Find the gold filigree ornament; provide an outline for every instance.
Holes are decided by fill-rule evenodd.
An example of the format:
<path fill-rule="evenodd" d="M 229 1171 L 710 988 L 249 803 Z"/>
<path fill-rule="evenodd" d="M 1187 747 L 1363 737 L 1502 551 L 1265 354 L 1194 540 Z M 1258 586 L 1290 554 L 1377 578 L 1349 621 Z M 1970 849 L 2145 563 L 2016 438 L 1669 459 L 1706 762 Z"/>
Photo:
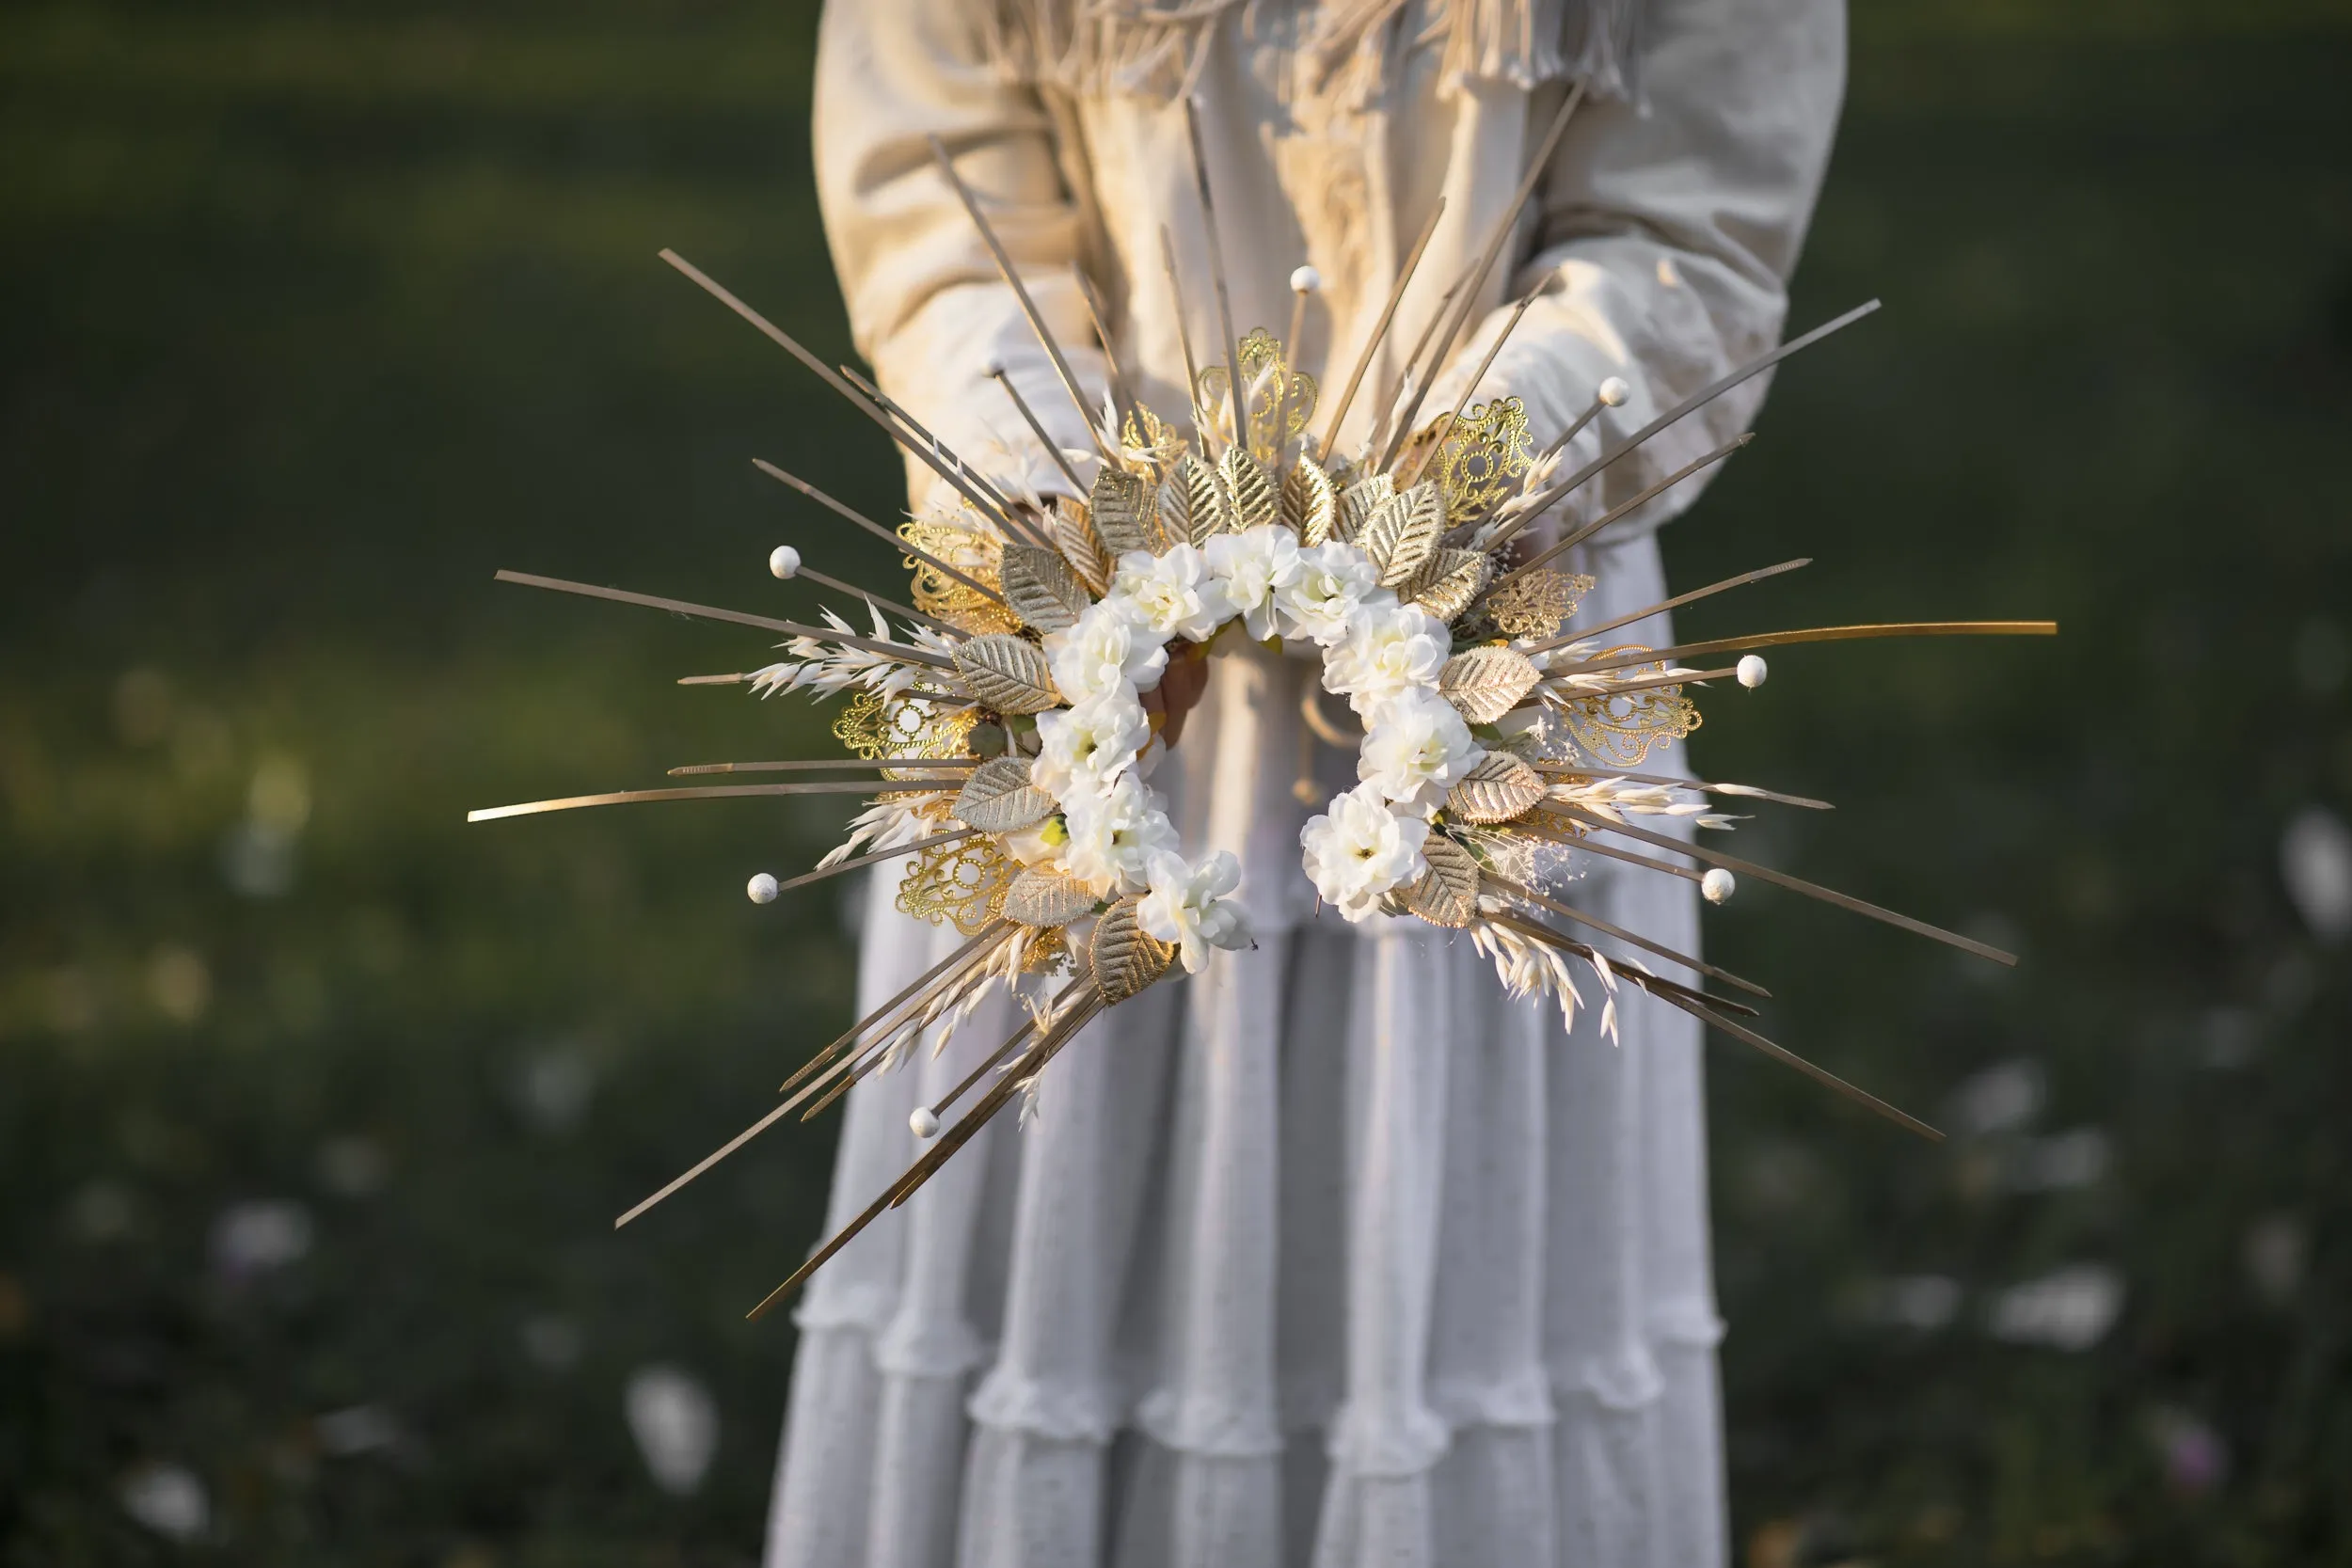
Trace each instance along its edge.
<path fill-rule="evenodd" d="M 833 725 L 833 733 L 852 753 L 868 760 L 885 757 L 941 759 L 961 758 L 970 754 L 969 736 L 979 717 L 972 707 L 917 696 L 884 697 L 869 690 L 854 693 Z M 882 776 L 892 780 L 930 777 L 885 769 Z"/>
<path fill-rule="evenodd" d="M 1462 419 L 1446 432 L 1432 469 L 1446 501 L 1448 526 L 1477 520 L 1518 491 L 1532 464 L 1533 443 L 1525 406 L 1517 397 L 1505 397 L 1466 410 Z"/>
<path fill-rule="evenodd" d="M 1126 415 L 1120 436 L 1122 457 L 1131 467 L 1147 468 L 1156 477 L 1163 478 L 1190 447 L 1186 439 L 1150 409 L 1138 404 Z"/>
<path fill-rule="evenodd" d="M 948 918 L 964 937 L 974 937 L 1001 919 L 1006 895 L 1022 869 L 1020 863 L 1004 854 L 995 836 L 977 834 L 920 851 L 902 878 L 895 904 L 903 913 L 924 922 Z"/>
<path fill-rule="evenodd" d="M 1539 569 L 1514 574 L 1486 597 L 1484 608 L 1487 618 L 1499 630 L 1513 636 L 1541 639 L 1552 638 L 1574 613 L 1582 597 L 1595 587 L 1595 578 L 1585 575 L 1571 575 Z"/>
<path fill-rule="evenodd" d="M 1576 746 L 1603 767 L 1637 768 L 1656 748 L 1686 736 L 1700 725 L 1701 714 L 1678 685 L 1618 693 L 1602 692 L 1563 703 L 1561 719 Z M 1664 672 L 1663 665 L 1625 673 L 1645 678 Z"/>
<path fill-rule="evenodd" d="M 1320 388 L 1315 377 L 1290 368 L 1282 345 L 1262 328 L 1251 331 L 1240 343 L 1241 374 L 1248 392 L 1251 454 L 1269 467 L 1304 434 L 1316 407 Z M 1227 367 L 1221 361 L 1200 369 L 1195 388 L 1197 404 L 1226 446 L 1233 441 L 1233 420 L 1227 390 Z"/>
<path fill-rule="evenodd" d="M 912 519 L 899 525 L 897 532 L 903 540 L 995 594 L 1001 591 L 1002 537 L 976 516 L 936 515 Z M 963 631 L 979 635 L 1020 630 L 1021 622 L 1004 604 L 943 573 L 928 562 L 910 555 L 904 561 L 910 572 L 914 607 L 923 613 Z"/>

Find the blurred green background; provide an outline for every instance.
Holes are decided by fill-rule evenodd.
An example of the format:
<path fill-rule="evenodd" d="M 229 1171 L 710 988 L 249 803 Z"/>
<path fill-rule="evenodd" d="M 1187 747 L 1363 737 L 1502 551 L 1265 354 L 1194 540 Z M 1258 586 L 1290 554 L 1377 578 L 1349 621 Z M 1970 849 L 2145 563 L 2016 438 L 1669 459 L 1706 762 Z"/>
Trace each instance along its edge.
<path fill-rule="evenodd" d="M 807 863 L 844 813 L 749 802 L 465 828 L 467 806 L 654 781 L 664 766 L 818 743 L 818 715 L 671 682 L 753 657 L 728 630 L 491 587 L 502 564 L 747 607 L 809 605 L 761 568 L 787 537 L 866 572 L 883 565 L 749 469 L 765 454 L 878 513 L 894 505 L 896 462 L 791 364 L 653 261 L 675 245 L 825 351 L 848 353 L 808 178 L 808 6 L 280 4 L 11 6 L 0 13 L 0 1553 L 8 1563 L 724 1564 L 755 1559 L 791 1331 L 740 1319 L 814 1237 L 832 1127 L 781 1133 L 620 1237 L 609 1218 L 743 1122 L 813 1036 L 846 1019 L 853 953 L 830 894 L 751 907 L 744 876 Z M 1774 986 L 1773 1034 L 1954 1131 L 1929 1148 L 1751 1057 L 1718 1050 L 1711 1085 L 1732 1493 L 1745 1564 L 2352 1562 L 2352 1072 L 2344 1066 L 2352 894 L 2352 550 L 2342 467 L 2352 420 L 2352 18 L 2341 5 L 1888 4 L 1859 8 L 1848 119 L 1796 296 L 1799 325 L 1875 293 L 1889 310 L 1783 373 L 1756 447 L 1668 537 L 1680 584 L 1802 553 L 1817 566 L 1689 614 L 1694 634 L 1858 618 L 2056 615 L 2062 641 L 1788 649 L 1765 691 L 1713 703 L 1699 767 L 1839 800 L 1835 816 L 1771 815 L 1742 833 L 1761 858 L 2020 948 L 2014 975 L 1760 888 L 1709 919 L 1717 956 Z M 624 1412 L 716 1409 L 707 1473 L 656 1482 Z"/>

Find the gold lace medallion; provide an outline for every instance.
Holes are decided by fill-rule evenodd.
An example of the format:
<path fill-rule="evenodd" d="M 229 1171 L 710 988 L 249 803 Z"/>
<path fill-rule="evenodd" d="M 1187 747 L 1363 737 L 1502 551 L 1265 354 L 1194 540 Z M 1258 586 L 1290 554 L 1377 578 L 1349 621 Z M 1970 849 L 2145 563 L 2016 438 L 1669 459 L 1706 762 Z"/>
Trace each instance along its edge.
<path fill-rule="evenodd" d="M 1261 463 L 1274 468 L 1279 454 L 1304 434 L 1315 409 L 1320 388 L 1314 376 L 1292 370 L 1284 356 L 1283 346 L 1260 327 L 1244 338 L 1239 346 L 1241 374 L 1248 391 L 1251 453 Z M 1195 388 L 1197 404 L 1229 445 L 1232 440 L 1232 414 L 1228 395 L 1226 365 L 1220 361 L 1200 369 Z"/>
<path fill-rule="evenodd" d="M 895 903 L 903 913 L 924 921 L 951 920 L 961 934 L 973 937 L 1001 917 L 1005 897 L 1023 866 L 1003 853 L 993 835 L 976 835 L 918 852 L 903 877 Z"/>
<path fill-rule="evenodd" d="M 1514 637 L 1552 638 L 1574 613 L 1582 597 L 1595 587 L 1595 578 L 1538 569 L 1516 574 L 1488 596 L 1485 606 L 1486 616 L 1500 631 Z"/>

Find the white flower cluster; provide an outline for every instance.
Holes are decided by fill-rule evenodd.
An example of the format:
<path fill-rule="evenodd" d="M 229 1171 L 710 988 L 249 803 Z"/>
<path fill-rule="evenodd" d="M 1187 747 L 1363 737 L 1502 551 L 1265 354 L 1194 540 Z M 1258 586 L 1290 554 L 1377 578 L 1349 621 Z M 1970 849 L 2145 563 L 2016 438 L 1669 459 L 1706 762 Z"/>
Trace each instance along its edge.
<path fill-rule="evenodd" d="M 1168 641 L 1205 642 L 1236 619 L 1252 638 L 1310 641 L 1323 651 L 1325 689 L 1345 696 L 1366 725 L 1357 788 L 1337 798 L 1301 832 L 1305 867 L 1320 895 L 1352 922 L 1369 918 L 1388 893 L 1422 876 L 1428 820 L 1453 786 L 1486 755 L 1437 684 L 1451 649 L 1446 625 L 1379 585 L 1377 569 L 1362 550 L 1341 541 L 1303 548 L 1290 531 L 1271 524 L 1165 551 L 1121 555 L 1106 595 L 1043 644 L 1056 683 L 1071 705 L 1039 716 L 1040 751 L 1030 779 L 1060 803 L 1058 815 L 1008 841 L 1019 859 L 1085 880 L 1099 893 L 1141 893 L 1140 922 L 1154 937 L 1178 944 L 1188 972 L 1203 966 L 1208 948 L 1249 946 L 1247 919 L 1229 896 L 1240 879 L 1234 856 L 1219 849 L 1197 863 L 1184 860 L 1159 795 L 1142 782 L 1158 752 L 1138 695 L 1156 687 L 1167 669 Z"/>

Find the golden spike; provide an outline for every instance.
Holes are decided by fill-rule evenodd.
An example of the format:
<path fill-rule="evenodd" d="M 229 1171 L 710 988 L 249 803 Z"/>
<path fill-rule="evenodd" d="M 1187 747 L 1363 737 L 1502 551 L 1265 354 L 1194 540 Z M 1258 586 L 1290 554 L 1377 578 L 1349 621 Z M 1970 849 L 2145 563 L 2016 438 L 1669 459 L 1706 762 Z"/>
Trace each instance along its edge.
<path fill-rule="evenodd" d="M 1090 489 L 1043 426 L 1001 366 L 993 366 L 988 372 L 1009 398 L 1045 452 L 1079 494 L 1086 495 Z"/>
<path fill-rule="evenodd" d="M 794 489 L 890 545 L 895 550 L 930 566 L 1000 606 L 1006 604 L 1001 594 L 935 557 L 930 555 L 898 534 L 851 509 L 814 486 L 764 459 L 753 459 L 754 466 L 762 472 Z"/>
<path fill-rule="evenodd" d="M 1660 613 L 1663 613 L 1732 588 L 1750 584 L 1811 564 L 1811 558 L 1799 558 L 1729 578 L 1645 608 L 1626 613 L 1592 627 L 1569 631 L 1521 650 L 1531 656 L 1582 641 Z"/>
<path fill-rule="evenodd" d="M 918 1189 L 949 1155 L 959 1149 L 1009 1101 L 1022 1076 L 1009 1075 L 954 1126 L 940 1135 L 938 1142 L 863 1212 L 826 1243 L 746 1316 L 755 1322 L 795 1290 L 881 1214 Z M 1033 1070 L 1042 1066 L 1076 1028 L 1057 1025 L 1055 1036 L 1040 1041 L 1021 1061 Z M 1101 1006 L 1098 996 L 1081 1004 L 1068 1022 L 1081 1027 Z"/>
<path fill-rule="evenodd" d="M 918 977 L 882 1006 L 859 1021 L 839 1037 L 814 1054 L 780 1086 L 779 1092 L 789 1092 L 829 1057 L 895 1014 L 951 969 L 969 962 L 984 944 L 1001 941 L 1009 935 L 1009 923 L 1000 922 L 982 930 Z"/>
<path fill-rule="evenodd" d="M 1327 465 L 1338 439 L 1341 424 L 1377 350 L 1389 331 L 1405 293 L 1431 240 L 1446 207 L 1445 198 L 1439 196 L 1399 272 L 1382 310 L 1359 353 L 1320 446 L 1320 459 Z"/>
<path fill-rule="evenodd" d="M 1751 862 L 1625 824 L 1610 822 L 1576 807 L 1554 802 L 1552 809 L 1558 814 L 1604 832 L 1608 832 L 1787 888 L 2005 965 L 2015 966 L 2019 959 L 2012 954 L 1863 900 Z"/>
<path fill-rule="evenodd" d="M 1701 456 L 1657 482 L 1588 524 L 1575 530 L 1497 578 L 1487 593 L 1504 579 L 1533 570 L 1576 547 L 1619 519 L 1691 476 L 1736 452 L 1755 438 L 1751 431 Z M 1491 553 L 1535 520 L 1550 502 L 1540 499 L 1512 518 L 1487 541 L 1486 547 Z"/>
<path fill-rule="evenodd" d="M 1251 449 L 1248 390 L 1239 373 L 1242 367 L 1240 342 L 1231 307 L 1226 270 L 1208 174 L 1197 98 L 1186 97 L 1184 103 L 1196 183 L 1203 215 L 1213 282 L 1228 370 L 1228 397 L 1232 408 L 1235 444 L 1246 454 Z"/>
<path fill-rule="evenodd" d="M 961 475 L 967 465 L 952 453 L 942 455 L 910 437 L 883 411 L 787 334 L 723 286 L 672 250 L 664 249 L 660 257 L 789 353 L 890 435 L 893 440 L 916 455 L 984 514 L 994 510 Z"/>
<path fill-rule="evenodd" d="M 1066 357 L 992 225 L 988 221 L 972 191 L 960 175 L 943 140 L 935 133 L 927 138 L 935 161 L 956 193 L 989 250 L 1004 281 L 1008 284 L 1104 463 L 1116 466 L 1117 456 L 1104 447 L 1094 423 L 1094 414 Z"/>
<path fill-rule="evenodd" d="M 1430 385 L 1475 308 L 1477 296 L 1531 197 L 1549 169 L 1551 159 L 1585 93 L 1585 86 L 1580 80 L 1569 92 L 1536 151 L 1512 198 L 1496 220 L 1466 287 L 1457 285 L 1458 297 L 1450 321 L 1432 356 L 1429 374 L 1423 379 L 1394 432 L 1379 466 L 1383 468 L 1392 462 Z"/>
<path fill-rule="evenodd" d="M 1401 491 L 1423 477 L 1446 438 L 1460 421 L 1479 384 L 1485 377 L 1507 341 L 1544 288 L 1540 283 L 1521 297 L 1484 357 L 1466 384 L 1458 401 L 1420 453 L 1409 480 L 1399 478 L 1397 486 Z"/>
<path fill-rule="evenodd" d="M 1200 372 L 1186 320 L 1186 308 L 1170 231 L 1165 224 L 1159 230 L 1165 273 L 1171 292 L 1171 300 L 1186 372 L 1186 394 L 1196 433 L 1205 455 L 1215 455 L 1208 451 L 1214 433 L 1203 419 L 1200 400 Z"/>
<path fill-rule="evenodd" d="M 616 1230 L 626 1226 L 684 1187 L 747 1143 L 791 1110 L 798 1101 L 791 1101 L 779 1105 L 676 1178 L 618 1217 L 613 1223 Z M 946 960 L 950 964 L 959 954 Z M 963 953 L 971 951 L 968 944 Z"/>
<path fill-rule="evenodd" d="M 862 780 L 749 785 L 699 786 L 616 792 L 541 800 L 468 812 L 468 822 L 476 822 L 609 805 L 690 800 L 840 794 L 873 794 L 889 791 L 889 783 Z"/>
<path fill-rule="evenodd" d="M 839 759 L 731 762 L 675 767 L 666 771 L 671 777 L 741 772 L 795 771 L 867 771 L 895 768 L 905 770 L 967 770 L 978 767 L 979 758 L 956 758 L 883 757 L 869 759 L 844 757 Z"/>
<path fill-rule="evenodd" d="M 1934 636 L 2057 636 L 2058 624 L 2050 621 L 1989 621 L 1872 624 L 1808 628 L 1722 639 L 1594 658 L 1549 672 L 1553 674 L 1592 673 L 1690 656 L 1735 652 L 1772 646 L 1839 641 Z"/>
<path fill-rule="evenodd" d="M 1542 500 L 1523 515 L 1532 518 L 1672 424 L 1780 361 L 1821 341 L 1881 309 L 1875 298 L 1727 373 L 1641 428 L 1616 450 L 1600 457 L 1543 494 Z"/>
<path fill-rule="evenodd" d="M 747 626 L 825 641 L 948 671 L 956 669 L 952 659 L 914 646 L 860 637 L 825 628 L 651 595 L 502 569 L 495 574 L 496 580 L 660 610 L 703 619 Z"/>
<path fill-rule="evenodd" d="M 1537 771 L 1592 779 L 1620 781 L 1732 795 L 1738 798 L 1752 798 L 1807 809 L 1835 810 L 1831 802 L 1768 790 L 1756 786 L 1705 782 L 1663 775 L 1618 770 L 1581 764 L 1536 760 L 1530 763 Z"/>
<path fill-rule="evenodd" d="M 1534 904 L 1552 913 L 1588 927 L 1643 951 L 1769 1000 L 1771 993 L 1759 985 L 1622 928 L 1603 919 L 1580 911 L 1490 872 L 1482 873 L 1483 880 L 1505 893 Z"/>

